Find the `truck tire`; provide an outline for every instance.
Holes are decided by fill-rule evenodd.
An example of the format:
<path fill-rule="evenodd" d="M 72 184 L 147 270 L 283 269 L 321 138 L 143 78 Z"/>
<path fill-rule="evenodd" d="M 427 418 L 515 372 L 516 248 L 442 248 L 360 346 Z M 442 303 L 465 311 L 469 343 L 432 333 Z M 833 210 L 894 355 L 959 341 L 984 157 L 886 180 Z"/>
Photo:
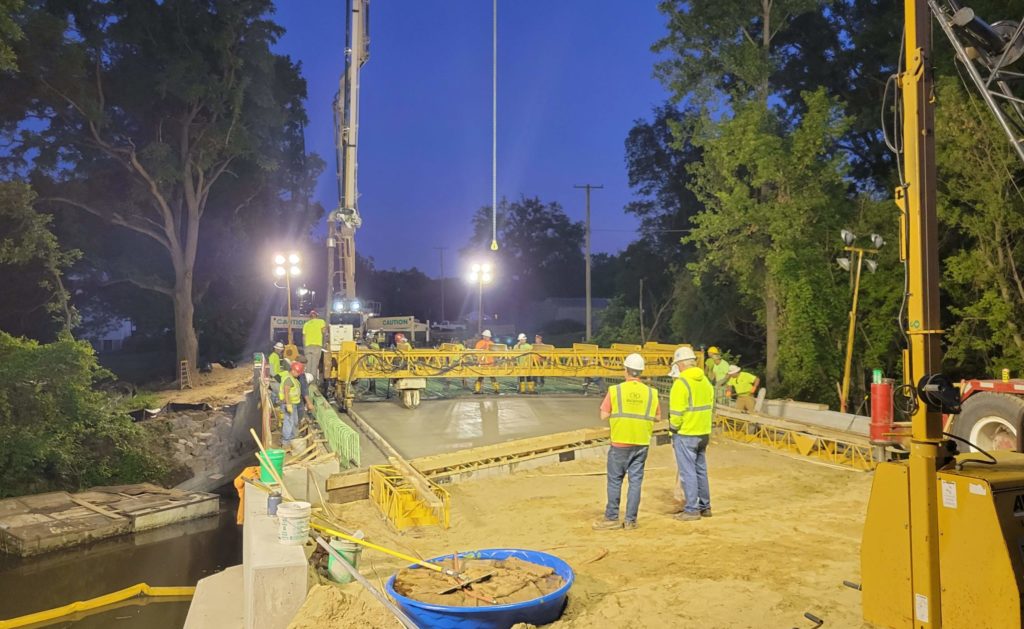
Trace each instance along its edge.
<path fill-rule="evenodd" d="M 1019 450 L 1020 438 L 1024 421 L 1024 399 L 1013 395 L 997 393 L 983 392 L 970 397 L 963 403 L 962 412 L 953 420 L 952 433 L 984 450 Z M 972 447 L 969 451 L 978 451 Z"/>

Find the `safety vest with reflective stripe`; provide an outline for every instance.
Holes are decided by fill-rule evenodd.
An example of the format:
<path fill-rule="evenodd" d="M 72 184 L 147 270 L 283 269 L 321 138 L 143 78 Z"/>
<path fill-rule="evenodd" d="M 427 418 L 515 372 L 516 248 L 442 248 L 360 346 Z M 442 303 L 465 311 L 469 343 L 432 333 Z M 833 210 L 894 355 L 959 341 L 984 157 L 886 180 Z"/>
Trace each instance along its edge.
<path fill-rule="evenodd" d="M 700 368 L 692 367 L 683 371 L 673 384 L 670 394 L 669 421 L 672 429 L 682 435 L 695 436 L 711 434 L 715 394 L 713 386 Z"/>
<path fill-rule="evenodd" d="M 655 390 L 638 381 L 627 381 L 610 388 L 608 392 L 611 409 L 610 420 L 610 440 L 614 443 L 634 445 L 649 445 L 658 413 L 658 398 Z"/>
<path fill-rule="evenodd" d="M 297 379 L 289 373 L 282 375 L 281 385 L 279 391 L 279 400 L 284 403 L 297 404 L 301 401 L 301 386 Z M 287 383 L 289 387 L 287 400 L 285 397 L 285 387 Z"/>
<path fill-rule="evenodd" d="M 270 375 L 272 377 L 276 377 L 283 372 L 287 370 L 282 367 L 281 356 L 276 351 L 272 351 L 268 359 Z"/>

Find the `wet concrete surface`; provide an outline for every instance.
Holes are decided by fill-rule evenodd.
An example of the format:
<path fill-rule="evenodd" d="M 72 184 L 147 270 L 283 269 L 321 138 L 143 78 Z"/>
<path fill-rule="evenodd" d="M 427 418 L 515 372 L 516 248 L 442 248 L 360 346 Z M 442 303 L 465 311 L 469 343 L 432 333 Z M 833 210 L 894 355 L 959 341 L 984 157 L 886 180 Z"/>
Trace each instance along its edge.
<path fill-rule="evenodd" d="M 542 396 L 497 395 L 487 393 L 477 396 L 440 400 L 424 400 L 417 409 L 405 409 L 396 401 L 365 403 L 357 403 L 354 410 L 406 458 L 414 458 L 515 440 L 605 425 L 599 418 L 599 406 L 604 396 Z M 362 455 L 363 465 L 374 464 L 372 460 L 380 452 L 364 443 Z"/>
<path fill-rule="evenodd" d="M 199 579 L 241 562 L 241 528 L 235 524 L 237 496 L 231 485 L 221 489 L 221 508 L 218 515 L 29 558 L 20 558 L 0 553 L 0 620 L 48 609 L 106 594 L 142 582 L 155 586 L 194 586 Z M 136 599 L 134 604 L 123 604 L 95 614 L 71 616 L 52 622 L 49 626 L 83 629 L 115 627 L 119 629 L 177 629 L 183 625 L 190 601 L 178 599 Z"/>

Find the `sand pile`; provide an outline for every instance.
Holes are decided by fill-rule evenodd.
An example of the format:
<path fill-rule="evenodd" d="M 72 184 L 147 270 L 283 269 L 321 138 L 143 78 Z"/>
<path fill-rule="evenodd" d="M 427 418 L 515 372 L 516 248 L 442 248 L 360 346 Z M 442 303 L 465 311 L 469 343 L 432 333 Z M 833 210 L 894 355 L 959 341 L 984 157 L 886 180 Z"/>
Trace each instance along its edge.
<path fill-rule="evenodd" d="M 456 579 L 438 572 L 417 568 L 407 568 L 400 571 L 395 579 L 395 591 L 404 596 L 427 603 L 450 606 L 481 606 L 518 603 L 532 600 L 558 590 L 566 582 L 550 568 L 512 557 L 504 560 L 488 559 L 476 559 L 464 560 L 453 568 L 462 572 L 465 581 L 479 581 L 454 592 L 442 593 L 458 583 Z"/>
<path fill-rule="evenodd" d="M 304 603 L 287 629 L 321 629 L 325 627 L 344 627 L 348 629 L 401 629 L 402 626 L 384 606 L 370 595 L 358 583 L 343 587 L 334 585 L 317 585 L 310 590 Z"/>

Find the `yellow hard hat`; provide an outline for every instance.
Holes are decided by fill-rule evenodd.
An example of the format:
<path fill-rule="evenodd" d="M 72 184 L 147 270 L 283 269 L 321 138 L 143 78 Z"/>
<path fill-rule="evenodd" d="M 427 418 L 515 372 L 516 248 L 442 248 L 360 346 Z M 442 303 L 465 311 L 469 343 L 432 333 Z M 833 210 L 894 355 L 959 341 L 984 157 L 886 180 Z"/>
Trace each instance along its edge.
<path fill-rule="evenodd" d="M 717 346 L 711 346 L 707 351 L 708 355 L 712 356 L 721 354 L 721 352 Z"/>

